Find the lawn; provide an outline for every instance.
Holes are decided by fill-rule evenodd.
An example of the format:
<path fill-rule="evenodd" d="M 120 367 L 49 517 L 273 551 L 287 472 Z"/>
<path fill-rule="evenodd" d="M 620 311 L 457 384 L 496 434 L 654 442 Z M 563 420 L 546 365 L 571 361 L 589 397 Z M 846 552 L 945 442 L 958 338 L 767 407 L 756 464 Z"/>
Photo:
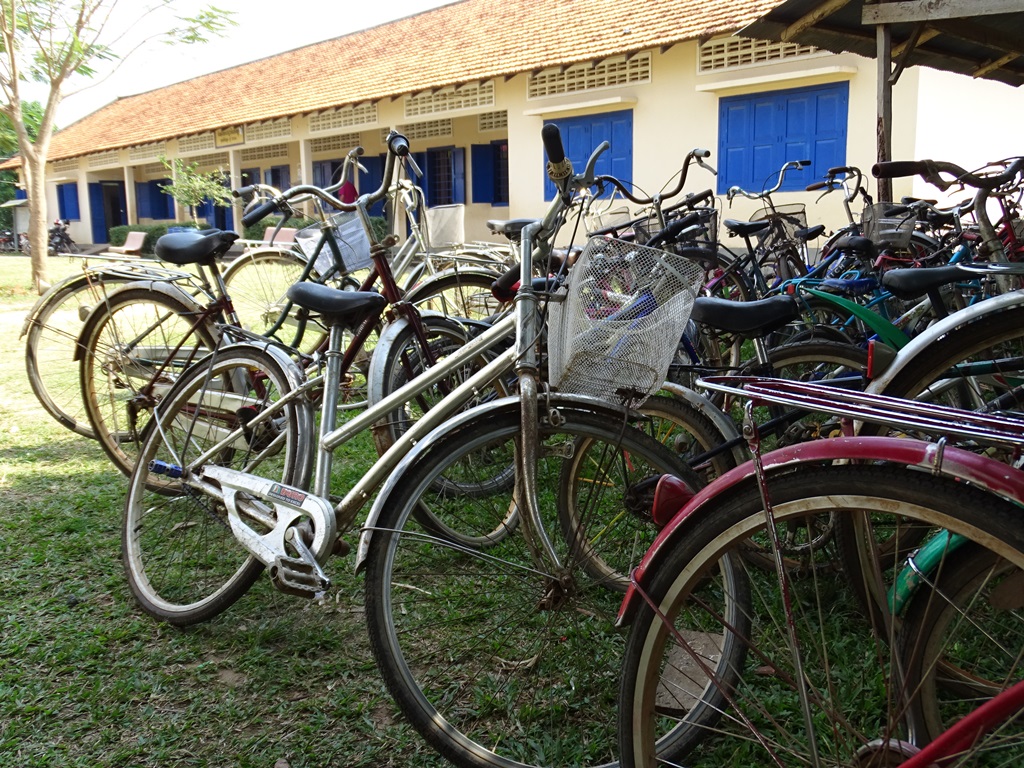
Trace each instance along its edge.
<path fill-rule="evenodd" d="M 21 768 L 62 766 L 238 766 L 272 768 L 281 760 L 294 768 L 318 766 L 414 766 L 445 765 L 400 718 L 378 677 L 365 636 L 360 580 L 351 576 L 351 561 L 337 560 L 332 570 L 338 584 L 328 605 L 316 605 L 275 593 L 265 580 L 218 620 L 185 631 L 158 624 L 138 610 L 125 583 L 119 551 L 121 509 L 126 480 L 111 469 L 97 444 L 64 430 L 38 407 L 25 375 L 21 325 L 36 296 L 31 292 L 27 257 L 0 256 L 0 491 L 4 502 L 0 525 L 0 593 L 4 598 L 0 635 L 0 766 Z M 79 268 L 76 263 L 51 258 L 50 282 Z"/>

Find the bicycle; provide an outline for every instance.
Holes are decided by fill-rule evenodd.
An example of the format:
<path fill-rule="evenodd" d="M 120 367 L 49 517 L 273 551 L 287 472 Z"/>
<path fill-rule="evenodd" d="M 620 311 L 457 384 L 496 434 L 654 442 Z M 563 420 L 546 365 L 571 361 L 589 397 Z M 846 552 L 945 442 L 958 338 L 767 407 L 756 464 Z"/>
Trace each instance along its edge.
<path fill-rule="evenodd" d="M 157 244 L 158 256 L 177 265 L 195 264 L 200 278 L 196 296 L 168 281 L 128 284 L 95 307 L 86 319 L 75 348 L 86 415 L 101 446 L 116 467 L 126 475 L 131 474 L 151 413 L 183 371 L 219 345 L 262 337 L 272 338 L 282 330 L 296 343 L 311 334 L 318 342 L 324 333 L 316 319 L 320 314 L 308 307 L 296 309 L 287 297 L 270 324 L 258 323 L 257 333 L 242 328 L 217 261 L 238 236 L 213 229 L 206 234 L 181 233 L 164 236 Z M 407 342 L 418 350 L 417 363 L 422 367 L 436 361 L 431 345 L 439 338 L 463 342 L 469 335 L 465 325 L 434 314 L 420 314 L 414 305 L 404 301 L 391 273 L 388 251 L 372 252 L 364 234 L 368 259 L 373 264 L 354 293 L 374 307 L 372 323 L 345 331 L 352 336 L 340 371 L 342 389 L 334 393 L 341 408 L 358 408 L 365 404 L 370 351 L 384 315 L 392 310 L 406 321 Z M 321 253 L 330 253 L 329 266 L 319 280 L 345 275 L 354 265 L 351 247 L 344 251 L 335 231 L 345 223 L 323 213 L 314 258 L 306 263 L 301 277 L 307 282 Z M 243 221 L 252 223 L 317 189 L 300 185 L 244 214 Z M 381 296 L 372 291 L 379 279 L 386 303 L 378 305 Z M 290 354 L 297 354 L 290 344 L 286 347 Z"/>
<path fill-rule="evenodd" d="M 762 454 L 751 404 L 743 429 L 755 457 L 681 505 L 666 495 L 664 507 L 656 492 L 652 515 L 665 526 L 635 572 L 620 611 L 620 625 L 630 624 L 620 695 L 620 751 L 623 766 L 682 763 L 693 766 L 732 764 L 931 765 L 920 755 L 982 760 L 979 764 L 1013 764 L 1024 752 L 1019 726 L 1004 708 L 1005 728 L 988 735 L 977 721 L 994 722 L 999 714 L 987 714 L 953 730 L 973 738 L 945 738 L 942 733 L 981 702 L 992 701 L 1020 679 L 1021 624 L 1015 594 L 1024 561 L 1024 538 L 1017 520 L 1024 497 L 1024 474 L 1008 482 L 1006 465 L 954 447 L 904 439 L 851 437 L 853 419 L 878 419 L 907 428 L 944 425 L 951 434 L 990 444 L 1024 445 L 1024 425 L 1020 421 L 942 409 L 813 385 L 762 379 L 717 379 L 706 384 L 757 401 L 829 411 L 844 418 L 846 436 Z M 851 522 L 858 567 L 839 574 L 793 570 L 785 560 L 780 539 L 795 523 L 810 531 L 841 518 Z M 878 528 L 898 532 L 904 527 L 886 524 L 894 519 L 933 531 L 929 562 L 897 545 L 881 552 L 877 546 Z M 748 551 L 752 540 L 770 547 L 776 563 L 772 571 L 750 561 Z M 832 545 L 820 546 L 809 536 L 805 542 L 814 557 L 833 557 Z M 872 597 L 873 610 L 864 613 L 854 582 Z"/>
<path fill-rule="evenodd" d="M 536 297 L 530 280 L 532 260 L 548 253 L 574 190 L 592 185 L 599 146 L 582 173 L 573 176 L 549 127 L 543 131 L 552 171 L 560 190 L 543 220 L 523 226 L 521 286 L 514 314 L 450 354 L 378 404 L 335 429 L 334 407 L 342 327 L 373 316 L 360 295 L 300 283 L 289 292 L 293 300 L 323 312 L 331 322 L 331 347 L 322 384 L 320 428 L 315 460 L 301 436 L 312 419 L 307 393 L 321 385 L 304 379 L 271 347 L 229 346 L 185 374 L 161 403 L 130 486 L 122 529 L 125 568 L 133 592 L 146 612 L 180 625 L 214 616 L 243 594 L 265 565 L 276 587 L 314 598 L 330 585 L 323 568 L 338 539 L 383 482 L 359 543 L 360 569 L 367 573 L 367 619 L 383 673 L 396 699 L 433 746 L 460 764 L 546 764 L 551 749 L 584 747 L 586 763 L 608 763 L 614 738 L 609 711 L 618 642 L 598 617 L 618 603 L 613 581 L 595 575 L 606 565 L 612 575 L 627 572 L 634 535 L 646 536 L 647 481 L 666 470 L 688 472 L 671 451 L 631 424 L 647 424 L 635 411 L 594 398 L 538 391 Z M 442 382 L 452 382 L 452 392 L 424 414 L 336 504 L 329 494 L 332 450 L 420 392 Z M 405 650 L 407 641 L 467 665 L 484 664 L 494 675 L 459 674 L 447 663 L 447 695 L 440 699 L 419 688 L 415 673 L 433 669 L 428 660 L 388 654 Z M 649 249 L 627 246 L 638 258 L 652 258 L 649 291 L 678 317 L 690 289 L 662 285 L 670 270 L 688 270 L 686 263 Z M 487 395 L 487 386 L 515 371 L 521 394 L 459 413 L 465 402 Z M 594 708 L 562 685 L 568 664 L 605 693 Z M 405 634 L 398 625 L 424 616 L 416 597 L 448 603 L 423 634 Z M 236 373 L 262 371 L 267 393 L 227 390 Z M 571 704 L 576 715 L 555 725 L 544 702 L 552 694 Z M 486 651 L 466 634 L 448 632 L 444 617 L 476 624 L 472 638 L 489 637 Z M 606 648 L 599 662 L 585 665 L 569 651 L 582 646 Z M 560 652 L 531 661 L 527 645 L 560 645 Z M 458 611 L 462 600 L 492 602 L 489 610 Z M 487 636 L 477 622 L 499 622 L 509 632 Z M 356 202 L 358 216 L 385 192 L 380 190 Z M 609 244 L 597 239 L 588 258 L 601 261 Z M 502 589 L 486 590 L 495 569 L 503 570 Z M 511 675 L 521 684 L 515 694 L 498 681 Z M 514 631 L 498 601 L 520 618 Z M 589 535 L 591 525 L 600 525 L 607 535 L 599 540 Z M 622 313 L 640 306 L 620 295 Z M 634 512 L 614 523 L 625 502 Z M 408 707 L 429 709 L 426 722 Z M 633 334 L 637 315 L 623 320 Z M 476 702 L 469 720 L 463 703 Z M 316 465 L 309 491 L 304 480 Z M 694 284 L 701 270 L 691 265 Z M 515 347 L 505 349 L 514 330 Z"/>

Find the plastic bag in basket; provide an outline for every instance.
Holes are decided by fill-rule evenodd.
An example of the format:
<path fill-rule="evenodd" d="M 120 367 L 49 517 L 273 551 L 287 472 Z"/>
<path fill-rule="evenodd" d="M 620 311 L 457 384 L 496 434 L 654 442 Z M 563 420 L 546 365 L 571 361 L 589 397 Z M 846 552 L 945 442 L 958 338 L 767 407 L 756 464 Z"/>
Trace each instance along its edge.
<path fill-rule="evenodd" d="M 560 390 L 590 395 L 609 401 L 637 405 L 661 387 L 690 314 L 697 289 L 703 279 L 703 270 L 697 263 L 665 251 L 614 240 L 592 238 L 569 275 L 567 300 L 552 314 L 548 345 L 550 377 Z"/>
<path fill-rule="evenodd" d="M 370 244 L 364 228 L 355 213 L 341 212 L 330 218 L 335 227 L 335 236 L 342 262 L 343 268 L 338 276 L 367 268 L 373 263 L 370 257 Z M 313 257 L 322 232 L 319 224 L 302 229 L 296 235 L 296 241 L 308 259 Z M 333 258 L 329 246 L 325 244 L 320 253 L 316 255 L 315 269 L 321 275 L 326 274 L 333 265 Z"/>

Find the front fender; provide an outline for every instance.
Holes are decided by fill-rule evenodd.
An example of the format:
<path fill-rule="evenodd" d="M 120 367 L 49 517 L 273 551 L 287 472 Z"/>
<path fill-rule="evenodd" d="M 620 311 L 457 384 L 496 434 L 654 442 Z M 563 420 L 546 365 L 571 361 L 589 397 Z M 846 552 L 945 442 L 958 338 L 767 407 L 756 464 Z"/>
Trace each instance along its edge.
<path fill-rule="evenodd" d="M 164 280 L 140 280 L 127 283 L 111 293 L 107 299 L 111 299 L 122 291 L 129 290 L 144 289 L 167 296 L 184 304 L 190 312 L 199 314 L 205 311 L 205 307 L 197 301 L 195 297 L 183 289 L 175 283 Z M 75 347 L 73 360 L 80 361 L 85 350 L 85 335 L 97 321 L 95 317 L 106 312 L 106 306 L 105 302 L 99 302 L 90 312 L 84 322 Z"/>
<path fill-rule="evenodd" d="M 762 457 L 765 474 L 796 470 L 800 465 L 819 464 L 823 462 L 851 460 L 878 461 L 883 458 L 887 463 L 922 469 L 977 486 L 1024 508 L 1024 485 L 1021 481 L 1021 473 L 994 459 L 957 448 L 916 440 L 885 437 L 839 437 L 791 445 L 766 454 Z M 621 626 L 629 623 L 643 599 L 637 587 L 645 589 L 651 574 L 655 573 L 673 546 L 687 534 L 694 521 L 704 514 L 713 514 L 716 497 L 742 484 L 756 482 L 754 464 L 749 461 L 723 475 L 704 488 L 677 512 L 657 537 L 634 571 L 632 582 L 620 607 L 617 623 Z"/>

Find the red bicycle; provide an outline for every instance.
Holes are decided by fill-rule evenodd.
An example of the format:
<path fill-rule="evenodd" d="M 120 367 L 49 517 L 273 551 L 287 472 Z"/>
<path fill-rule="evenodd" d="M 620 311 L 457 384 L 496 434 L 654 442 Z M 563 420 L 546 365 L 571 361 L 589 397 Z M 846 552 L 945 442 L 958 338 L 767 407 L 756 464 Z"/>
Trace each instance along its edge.
<path fill-rule="evenodd" d="M 755 458 L 695 494 L 670 477 L 659 482 L 653 516 L 665 526 L 635 572 L 620 613 L 620 625 L 630 624 L 619 702 L 622 766 L 684 764 L 689 767 L 735 765 L 890 767 L 1019 765 L 1024 758 L 1024 730 L 1022 726 L 1024 643 L 1024 471 L 984 456 L 985 445 L 1019 452 L 1024 446 L 1024 422 L 797 382 L 750 378 L 708 379 L 709 387 L 750 398 L 743 430 Z M 841 415 L 846 435 L 761 454 L 753 414 L 766 403 Z M 959 446 L 890 437 L 853 437 L 854 422 L 868 419 L 925 431 L 941 427 Z M 916 529 L 913 548 L 885 539 Z M 774 555 L 766 568 L 765 551 Z"/>

